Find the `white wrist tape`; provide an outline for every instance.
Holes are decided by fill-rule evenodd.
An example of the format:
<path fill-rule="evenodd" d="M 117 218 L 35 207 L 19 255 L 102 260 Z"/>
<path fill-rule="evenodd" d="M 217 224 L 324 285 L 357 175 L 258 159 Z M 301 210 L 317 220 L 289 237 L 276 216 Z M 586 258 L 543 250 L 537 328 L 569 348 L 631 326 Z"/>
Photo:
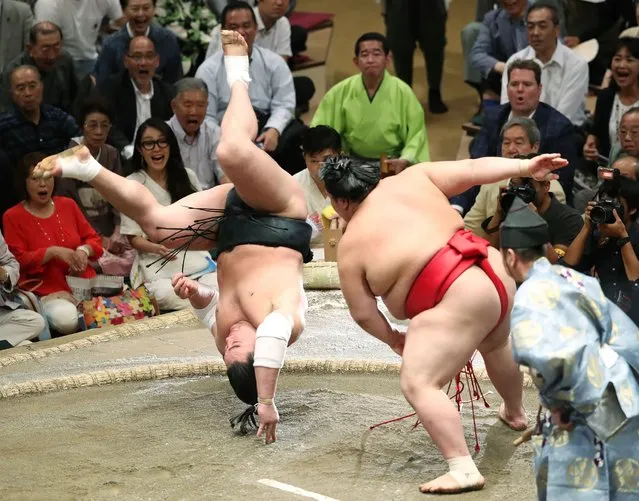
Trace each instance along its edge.
<path fill-rule="evenodd" d="M 274 311 L 267 316 L 257 329 L 256 334 L 256 340 L 254 354 L 254 366 L 281 369 L 283 365 L 287 346 L 291 336 L 293 327 L 293 318 L 278 311 Z"/>
<path fill-rule="evenodd" d="M 249 60 L 248 56 L 224 56 L 224 63 L 229 87 L 232 87 L 233 84 L 238 81 L 244 82 L 247 86 L 251 80 L 249 72 Z"/>
<path fill-rule="evenodd" d="M 86 182 L 89 182 L 96 177 L 102 167 L 91 155 L 89 159 L 81 163 L 75 155 L 74 155 L 60 159 L 60 164 L 62 171 L 62 177 L 67 178 L 71 178 Z"/>
<path fill-rule="evenodd" d="M 217 291 L 209 289 L 208 290 L 211 295 L 211 300 L 208 305 L 201 309 L 193 308 L 194 314 L 200 321 L 203 324 L 210 330 L 212 330 L 216 322 L 216 309 L 218 302 L 219 297 Z M 203 288 L 200 284 L 200 291 Z"/>

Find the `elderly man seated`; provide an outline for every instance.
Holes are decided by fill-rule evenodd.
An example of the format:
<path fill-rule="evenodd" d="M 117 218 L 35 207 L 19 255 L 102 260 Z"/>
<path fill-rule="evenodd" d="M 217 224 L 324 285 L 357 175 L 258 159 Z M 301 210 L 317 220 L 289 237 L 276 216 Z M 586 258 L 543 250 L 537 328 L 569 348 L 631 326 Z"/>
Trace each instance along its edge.
<path fill-rule="evenodd" d="M 312 244 L 321 244 L 323 227 L 322 218 L 322 211 L 331 204 L 324 184 L 319 175 L 320 169 L 327 158 L 337 155 L 341 152 L 341 137 L 335 130 L 327 126 L 320 125 L 308 129 L 303 136 L 302 146 L 306 168 L 293 176 L 303 189 L 306 201 L 308 216 L 307 220 L 313 229 Z"/>
<path fill-rule="evenodd" d="M 533 120 L 526 117 L 512 117 L 503 127 L 501 133 L 501 156 L 505 158 L 514 158 L 520 156 L 525 156 L 539 152 L 540 132 Z M 501 200 L 505 190 L 510 185 L 510 179 L 500 182 L 482 186 L 474 204 L 464 218 L 466 229 L 483 238 L 490 240 L 490 236 L 485 229 L 497 212 L 503 215 L 501 208 Z M 560 184 L 555 179 L 549 182 L 549 197 L 554 204 L 565 204 L 565 194 Z M 560 236 L 560 240 L 570 240 L 570 235 L 566 238 Z M 575 219 L 571 217 L 573 223 L 579 224 Z M 563 206 L 560 211 L 564 216 Z M 564 214 L 570 214 L 574 211 L 569 211 Z M 498 219 L 494 219 L 496 224 Z"/>
<path fill-rule="evenodd" d="M 586 120 L 585 109 L 585 102 L 588 89 L 589 70 L 587 61 L 557 40 L 560 34 L 559 18 L 556 4 L 543 1 L 537 1 L 529 7 L 527 15 L 528 36 L 529 46 L 511 56 L 506 63 L 507 67 L 513 62 L 519 59 L 533 60 L 541 66 L 543 87 L 540 100 L 556 109 L 570 120 L 577 127 L 581 127 Z M 502 78 L 501 104 L 507 103 L 509 99 L 507 91 L 508 77 L 505 72 Z"/>
<path fill-rule="evenodd" d="M 294 118 L 296 100 L 292 74 L 283 58 L 277 54 L 256 44 L 257 24 L 255 13 L 246 2 L 229 3 L 221 19 L 222 29 L 239 32 L 247 43 L 250 56 L 250 77 L 249 96 L 258 121 L 258 134 L 256 141 L 259 146 L 273 157 L 282 168 L 291 174 L 295 174 L 305 168 L 300 148 L 301 138 L 304 126 Z M 207 115 L 218 123 L 221 122 L 230 100 L 231 92 L 228 84 L 223 52 L 219 50 L 199 67 L 195 76 L 205 82 L 209 90 L 209 98 Z"/>
<path fill-rule="evenodd" d="M 390 168 L 398 173 L 410 165 L 429 160 L 428 140 L 424 120 L 424 110 L 410 87 L 398 78 L 390 75 L 386 69 L 390 61 L 389 47 L 386 38 L 378 33 L 365 33 L 356 41 L 354 63 L 361 72 L 333 86 L 323 98 L 310 125 L 327 125 L 335 129 L 342 136 L 344 149 L 349 155 L 363 159 L 379 162 L 381 156 L 387 156 Z"/>
<path fill-rule="evenodd" d="M 153 22 L 155 13 L 156 0 L 122 0 L 125 15 L 127 22 L 123 28 L 105 38 L 96 63 L 94 71 L 98 86 L 102 84 L 110 77 L 123 71 L 124 67 L 123 63 L 125 54 L 128 50 L 131 39 L 137 36 L 146 36 L 152 40 L 159 59 L 157 73 L 166 82 L 171 84 L 177 82 L 182 76 L 183 72 L 179 44 L 176 36 L 172 31 Z"/>
<path fill-rule="evenodd" d="M 26 154 L 37 151 L 46 154 L 53 154 L 65 150 L 73 137 L 80 135 L 80 130 L 73 117 L 58 108 L 43 103 L 43 84 L 37 68 L 30 66 L 20 66 L 13 69 L 10 75 L 13 106 L 10 111 L 0 114 L 0 149 L 4 150 L 10 158 L 14 168 Z"/>
<path fill-rule="evenodd" d="M 500 106 L 486 110 L 482 127 L 471 144 L 470 151 L 471 159 L 499 155 L 500 133 L 505 123 L 512 117 L 531 117 L 540 131 L 539 153 L 561 153 L 562 157 L 569 161 L 569 166 L 558 171 L 559 179 L 565 193 L 568 204 L 572 203 L 572 188 L 574 176 L 574 166 L 577 162 L 578 151 L 574 139 L 574 128 L 568 119 L 554 108 L 539 101 L 542 92 L 541 77 L 541 68 L 534 61 L 526 60 L 513 61 L 506 73 L 508 80 L 507 90 L 509 102 Z M 451 199 L 451 203 L 463 216 L 473 204 L 480 188 L 476 186 Z"/>
<path fill-rule="evenodd" d="M 136 36 L 130 40 L 128 51 L 124 56 L 124 72 L 109 79 L 101 86 L 101 90 L 116 112 L 108 141 L 111 145 L 115 146 L 127 160 L 132 157 L 135 134 L 140 124 L 152 117 L 168 120 L 172 116 L 171 103 L 173 96 L 173 87 L 156 76 L 156 71 L 159 65 L 160 59 L 150 38 L 143 36 Z"/>
<path fill-rule="evenodd" d="M 3 74 L 2 99 L 0 103 L 0 108 L 6 110 L 10 104 L 10 74 L 13 69 L 19 66 L 27 65 L 36 67 L 39 71 L 44 88 L 43 95 L 43 103 L 59 108 L 68 113 L 73 113 L 73 104 L 78 92 L 78 81 L 72 57 L 63 48 L 62 32 L 58 26 L 48 21 L 36 23 L 30 30 L 29 42 L 24 52 L 8 63 Z"/>
<path fill-rule="evenodd" d="M 179 145 L 182 159 L 185 167 L 191 169 L 196 175 L 203 189 L 230 182 L 218 163 L 216 152 L 220 137 L 220 126 L 206 115 L 208 103 L 208 88 L 202 80 L 197 78 L 186 78 L 179 81 L 175 86 L 176 94 L 171 103 L 174 114 L 167 122 L 175 134 Z"/>

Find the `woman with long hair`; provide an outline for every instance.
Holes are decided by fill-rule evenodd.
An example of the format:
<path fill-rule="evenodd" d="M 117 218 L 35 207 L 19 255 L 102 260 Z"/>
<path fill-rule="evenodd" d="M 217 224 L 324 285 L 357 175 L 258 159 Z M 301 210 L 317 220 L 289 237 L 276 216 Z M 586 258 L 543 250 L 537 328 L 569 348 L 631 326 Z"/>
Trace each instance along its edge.
<path fill-rule="evenodd" d="M 144 284 L 155 297 L 161 310 L 178 310 L 190 306 L 189 302 L 176 296 L 171 285 L 171 276 L 184 268 L 184 273 L 201 282 L 213 287 L 217 286 L 213 263 L 208 252 L 187 250 L 177 253 L 160 243 L 152 242 L 137 223 L 126 215 L 122 215 L 120 233 L 129 237 L 132 247 L 138 252 L 138 256 L 131 270 L 131 283 L 134 288 Z M 134 152 L 131 164 L 132 172 L 127 178 L 138 182 L 146 187 L 161 205 L 168 206 L 181 199 L 202 189 L 194 172 L 184 167 L 176 137 L 170 127 L 161 119 L 151 118 L 140 124 L 134 143 Z M 171 261 L 163 267 L 161 261 L 168 257 Z"/>

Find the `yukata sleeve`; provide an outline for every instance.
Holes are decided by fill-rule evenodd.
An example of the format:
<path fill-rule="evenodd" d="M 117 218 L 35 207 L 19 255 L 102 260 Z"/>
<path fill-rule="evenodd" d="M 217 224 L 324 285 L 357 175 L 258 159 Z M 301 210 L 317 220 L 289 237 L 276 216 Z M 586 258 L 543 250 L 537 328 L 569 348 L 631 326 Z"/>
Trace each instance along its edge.
<path fill-rule="evenodd" d="M 404 116 L 405 124 L 404 146 L 402 150 L 400 158 L 406 160 L 411 164 L 422 162 L 428 162 L 430 159 L 427 133 L 425 125 L 424 114 L 423 110 L 412 89 L 408 88 L 403 91 L 406 97 L 402 100 L 404 104 Z"/>

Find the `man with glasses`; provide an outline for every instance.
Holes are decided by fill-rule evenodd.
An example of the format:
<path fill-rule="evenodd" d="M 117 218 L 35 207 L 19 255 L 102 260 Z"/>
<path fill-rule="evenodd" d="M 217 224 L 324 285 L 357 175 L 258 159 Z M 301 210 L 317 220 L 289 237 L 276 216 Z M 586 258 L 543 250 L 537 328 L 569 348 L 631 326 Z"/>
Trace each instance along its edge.
<path fill-rule="evenodd" d="M 169 30 L 153 22 L 155 11 L 155 0 L 125 0 L 122 3 L 127 21 L 126 25 L 119 31 L 105 38 L 94 71 L 97 84 L 101 85 L 111 76 L 124 70 L 124 55 L 127 51 L 131 39 L 137 36 L 144 36 L 149 38 L 153 43 L 158 56 L 157 74 L 165 81 L 172 84 L 178 81 L 183 75 L 179 44 L 176 36 Z"/>
<path fill-rule="evenodd" d="M 63 48 L 62 32 L 58 26 L 51 22 L 43 21 L 34 25 L 29 32 L 29 39 L 26 49 L 6 66 L 3 76 L 2 97 L 0 101 L 0 107 L 4 112 L 11 104 L 10 89 L 10 71 L 18 66 L 27 65 L 36 67 L 39 71 L 44 88 L 43 93 L 43 103 L 55 106 L 69 113 L 73 112 L 72 107 L 78 91 L 78 81 L 72 57 Z"/>
<path fill-rule="evenodd" d="M 22 157 L 31 152 L 41 152 L 47 154 L 53 154 L 64 150 L 68 145 L 71 138 L 80 135 L 80 131 L 73 117 L 58 108 L 43 103 L 43 84 L 37 68 L 30 66 L 20 66 L 13 69 L 10 74 L 12 103 L 10 111 L 0 114 L 0 149 L 5 151 L 10 158 L 11 164 L 15 167 Z"/>
<path fill-rule="evenodd" d="M 113 126 L 109 136 L 108 143 L 116 147 L 127 161 L 132 157 L 135 134 L 140 124 L 151 117 L 167 120 L 172 116 L 171 101 L 173 97 L 173 87 L 156 76 L 156 71 L 159 65 L 159 56 L 151 39 L 145 36 L 136 36 L 129 42 L 128 51 L 124 55 L 124 66 L 126 70 L 122 74 L 113 76 L 100 88 L 115 111 Z"/>

